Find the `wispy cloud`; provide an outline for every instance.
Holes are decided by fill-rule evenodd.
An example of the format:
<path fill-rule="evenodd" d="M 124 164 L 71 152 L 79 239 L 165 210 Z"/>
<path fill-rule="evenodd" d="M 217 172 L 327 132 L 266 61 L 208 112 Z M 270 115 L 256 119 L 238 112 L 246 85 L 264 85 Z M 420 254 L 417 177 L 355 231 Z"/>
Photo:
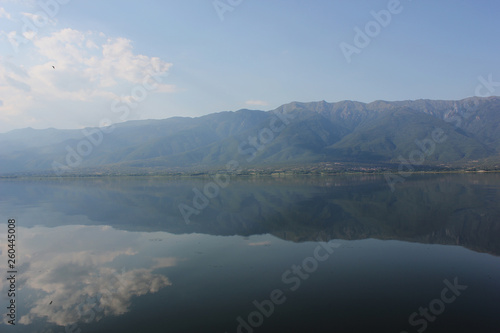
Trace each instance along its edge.
<path fill-rule="evenodd" d="M 267 106 L 268 104 L 268 102 L 261 100 L 247 100 L 245 103 L 245 104 L 250 105 L 263 106 Z"/>
<path fill-rule="evenodd" d="M 30 92 L 31 88 L 28 84 L 24 83 L 13 78 L 8 76 L 4 78 L 6 79 L 5 80 L 11 87 L 16 88 L 25 92 Z"/>
<path fill-rule="evenodd" d="M 0 7 L 0 18 L 5 18 L 11 20 L 12 20 L 12 18 L 11 14 L 6 11 L 3 7 Z"/>
<path fill-rule="evenodd" d="M 151 81 L 151 73 L 167 73 L 172 65 L 162 59 L 135 53 L 131 40 L 120 37 L 109 37 L 100 32 L 84 32 L 67 28 L 55 31 L 46 36 L 32 36 L 31 53 L 36 62 L 22 66 L 16 63 L 15 59 L 8 60 L 0 57 L 0 97 L 4 103 L 4 112 L 0 116 L 0 122 L 15 122 L 33 125 L 39 124 L 43 126 L 52 119 L 67 120 L 68 125 L 82 120 L 82 114 L 89 119 L 93 117 L 99 120 L 103 111 L 109 111 L 110 101 L 126 98 L 133 86 L 142 85 L 147 80 L 157 88 L 150 93 L 157 94 L 177 92 L 175 85 Z"/>

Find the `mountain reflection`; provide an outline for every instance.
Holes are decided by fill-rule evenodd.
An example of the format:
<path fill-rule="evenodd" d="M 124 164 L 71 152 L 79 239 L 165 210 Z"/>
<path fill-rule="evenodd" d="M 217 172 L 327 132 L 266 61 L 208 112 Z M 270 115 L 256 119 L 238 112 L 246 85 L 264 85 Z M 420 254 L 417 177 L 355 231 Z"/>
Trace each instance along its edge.
<path fill-rule="evenodd" d="M 500 277 L 497 270 L 500 250 L 499 174 L 414 175 L 391 192 L 382 175 L 288 178 L 236 178 L 211 198 L 208 204 L 186 224 L 179 210 L 179 204 L 191 205 L 196 189 L 202 191 L 211 178 L 182 179 L 162 178 L 114 178 L 0 181 L 0 212 L 16 221 L 17 317 L 16 332 L 163 332 L 167 326 L 172 332 L 235 332 L 240 316 L 246 320 L 275 290 L 282 290 L 287 300 L 266 321 L 262 331 L 320 331 L 319 327 L 333 327 L 339 331 L 362 332 L 370 330 L 399 332 L 407 326 L 410 314 L 440 295 L 444 279 L 457 279 L 468 289 L 446 312 L 450 317 L 433 321 L 432 331 L 448 332 L 460 325 L 467 331 L 494 331 L 498 326 L 497 303 Z M 332 239 L 340 245 L 329 259 L 308 268 L 317 247 Z M 294 275 L 294 280 L 283 277 L 298 267 L 309 275 Z M 9 280 L 0 279 L 1 295 L 7 295 Z M 291 289 L 290 281 L 302 281 L 300 290 Z M 7 243 L 0 242 L 1 254 L 8 253 Z M 7 238 L 5 228 L 0 233 L 0 240 Z M 6 267 L 0 267 L 0 276 L 6 276 Z M 374 317 L 373 308 L 381 311 Z"/>
<path fill-rule="evenodd" d="M 226 188 L 221 188 L 219 192 L 200 213 L 191 215 L 191 223 L 186 224 L 179 210 L 179 203 L 193 206 L 194 188 L 203 191 L 203 187 L 212 179 L 127 178 L 50 181 L 9 181 L 2 184 L 11 195 L 11 202 L 20 201 L 27 202 L 34 206 L 49 205 L 52 211 L 60 212 L 65 218 L 65 222 L 60 218 L 43 221 L 44 226 L 59 225 L 78 218 L 79 224 L 107 224 L 119 229 L 145 231 L 163 231 L 179 234 L 196 232 L 217 235 L 246 235 L 269 233 L 284 239 L 294 241 L 307 241 L 320 239 L 362 239 L 369 238 L 401 240 L 414 242 L 461 245 L 476 251 L 500 255 L 500 245 L 496 240 L 500 238 L 500 211 L 499 202 L 500 174 L 493 174 L 414 175 L 396 186 L 396 191 L 391 192 L 382 175 L 288 178 L 244 178 L 232 179 Z"/>

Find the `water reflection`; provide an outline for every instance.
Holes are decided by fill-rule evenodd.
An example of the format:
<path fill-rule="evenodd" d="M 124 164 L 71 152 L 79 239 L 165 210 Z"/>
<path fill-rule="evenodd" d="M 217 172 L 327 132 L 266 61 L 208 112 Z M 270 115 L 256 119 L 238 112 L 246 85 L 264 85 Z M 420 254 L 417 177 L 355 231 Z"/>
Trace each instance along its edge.
<path fill-rule="evenodd" d="M 28 182 L 4 182 L 0 184 L 8 195 L 8 202 L 2 201 L 3 208 L 8 209 L 10 205 L 24 205 L 25 209 L 14 209 L 15 213 L 22 216 L 26 224 L 53 226 L 69 223 L 91 225 L 106 224 L 122 230 L 161 231 L 179 234 L 196 232 L 217 235 L 248 235 L 269 233 L 291 241 L 313 241 L 321 234 L 324 239 L 395 239 L 416 242 L 460 245 L 478 251 L 500 255 L 500 230 L 499 226 L 500 214 L 500 174 L 482 174 L 478 175 L 414 175 L 391 192 L 382 176 L 375 175 L 323 178 L 234 179 L 197 215 L 191 215 L 191 224 L 186 224 L 179 210 L 179 204 L 193 205 L 194 189 L 202 190 L 211 179 L 174 180 L 162 178 L 116 179 L 99 179 Z"/>
<path fill-rule="evenodd" d="M 78 226 L 62 226 L 53 228 L 39 227 L 18 229 L 19 249 L 18 262 L 22 263 L 18 268 L 18 286 L 22 288 L 23 301 L 17 303 L 22 303 L 23 311 L 19 312 L 18 324 L 27 325 L 34 323 L 38 319 L 61 326 L 66 326 L 80 322 L 87 323 L 100 320 L 105 316 L 115 316 L 124 314 L 129 311 L 132 298 L 150 293 L 154 293 L 171 284 L 166 276 L 155 273 L 154 270 L 175 266 L 178 259 L 171 257 L 145 257 L 139 253 L 142 235 L 118 231 L 108 226 Z M 0 283 L 2 291 L 8 287 L 3 278 Z M 126 262 L 126 266 L 117 263 Z M 2 246 L 3 254 L 6 249 Z"/>
<path fill-rule="evenodd" d="M 452 331 L 452 322 L 476 329 L 479 321 L 488 329 L 497 326 L 496 305 L 499 298 L 500 212 L 499 202 L 500 175 L 413 175 L 391 192 L 383 177 L 374 175 L 358 177 L 233 179 L 189 225 L 185 223 L 178 207 L 180 203 L 190 204 L 194 188 L 202 189 L 209 179 L 123 178 L 109 179 L 0 181 L 0 210 L 5 218 L 16 217 L 19 237 L 18 321 L 16 332 L 110 331 L 131 332 L 162 332 L 168 328 L 173 332 L 235 332 L 238 324 L 236 318 L 255 312 L 254 300 L 263 301 L 277 288 L 282 288 L 287 299 L 258 331 L 264 332 L 297 331 L 398 331 L 408 329 L 408 315 L 434 299 L 443 287 L 443 280 L 457 278 L 469 288 L 428 330 Z M 321 261 L 310 278 L 301 280 L 301 288 L 292 293 L 282 279 L 283 273 L 315 254 L 319 241 L 326 242 L 333 239 L 342 244 L 328 260 Z M 6 302 L 7 281 L 0 278 L 1 306 Z M 6 243 L 0 242 L 2 254 L 7 252 Z M 0 240 L 6 239 L 6 229 L 1 229 Z M 0 265 L 0 277 L 7 273 Z M 465 324 L 460 318 L 473 318 Z"/>

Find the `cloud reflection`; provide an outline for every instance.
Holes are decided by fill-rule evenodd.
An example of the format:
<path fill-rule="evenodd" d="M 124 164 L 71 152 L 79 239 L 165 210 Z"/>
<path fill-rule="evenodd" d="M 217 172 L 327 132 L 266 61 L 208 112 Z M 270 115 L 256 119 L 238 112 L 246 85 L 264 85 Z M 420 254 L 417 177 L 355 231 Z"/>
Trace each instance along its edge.
<path fill-rule="evenodd" d="M 259 242 L 253 242 L 247 244 L 250 246 L 270 246 L 271 244 L 271 242 L 269 241 L 263 241 Z"/>
<path fill-rule="evenodd" d="M 135 251 L 142 233 L 130 233 L 97 227 L 68 226 L 57 228 L 41 228 L 20 230 L 24 235 L 22 265 L 18 267 L 18 285 L 24 289 L 28 297 L 22 300 L 27 309 L 26 314 L 20 316 L 18 323 L 26 325 L 34 323 L 38 318 L 62 326 L 83 322 L 88 323 L 99 320 L 106 316 L 121 315 L 129 311 L 132 297 L 157 292 L 171 283 L 166 276 L 153 273 L 154 270 L 177 265 L 177 259 L 172 257 L 160 258 L 140 257 L 140 251 Z M 108 244 L 96 243 L 83 236 L 88 233 L 89 229 L 107 234 Z M 127 256 L 127 265 L 139 262 L 141 267 L 135 268 L 126 267 L 117 268 L 119 260 L 123 260 L 123 256 Z M 60 228 L 64 229 L 68 242 L 52 243 L 43 238 L 61 239 L 61 232 Z M 3 280 L 0 285 L 4 290 L 7 286 Z M 78 234 L 82 239 L 77 243 Z M 57 244 L 57 246 L 47 246 L 47 244 Z M 31 240 L 26 243 L 26 238 Z M 41 245 L 43 250 L 39 251 Z"/>

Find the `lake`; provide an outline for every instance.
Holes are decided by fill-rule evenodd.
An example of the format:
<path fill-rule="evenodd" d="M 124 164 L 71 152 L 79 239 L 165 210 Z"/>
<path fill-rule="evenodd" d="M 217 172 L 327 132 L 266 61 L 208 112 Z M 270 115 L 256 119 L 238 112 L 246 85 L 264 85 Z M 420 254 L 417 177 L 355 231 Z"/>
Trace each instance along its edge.
<path fill-rule="evenodd" d="M 499 332 L 500 326 L 500 173 L 454 174 L 413 175 L 391 190 L 382 175 L 359 175 L 330 177 L 192 178 L 181 179 L 153 177 L 0 180 L 0 244 L 1 250 L 0 275 L 2 320 L 0 332 L 221 332 Z M 15 254 L 15 265 L 9 268 L 8 254 Z M 15 243 L 8 243 L 9 234 L 15 234 Z"/>

